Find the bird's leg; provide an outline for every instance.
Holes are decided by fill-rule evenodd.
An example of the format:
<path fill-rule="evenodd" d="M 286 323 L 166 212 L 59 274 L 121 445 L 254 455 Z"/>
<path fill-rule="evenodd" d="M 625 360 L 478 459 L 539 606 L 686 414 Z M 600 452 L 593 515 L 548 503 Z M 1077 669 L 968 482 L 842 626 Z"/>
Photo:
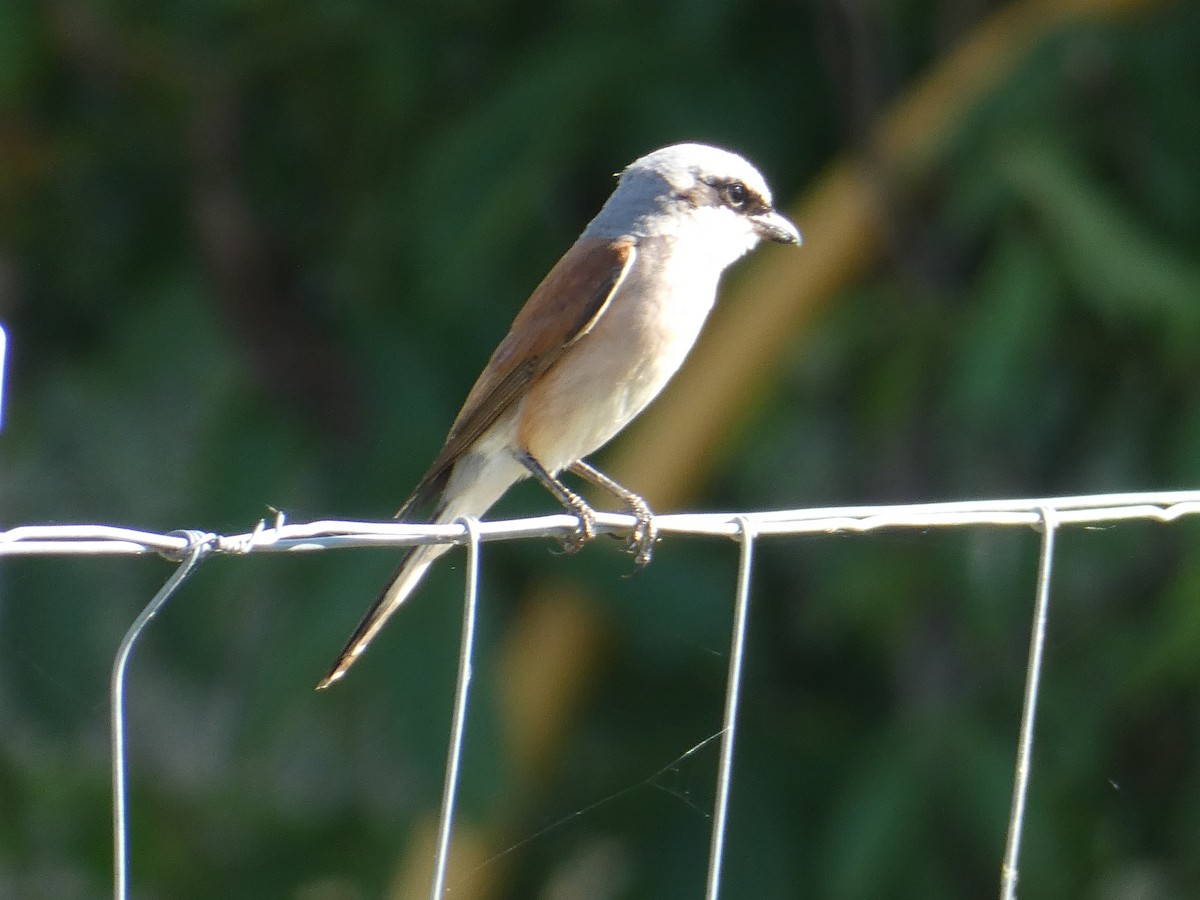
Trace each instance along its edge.
<path fill-rule="evenodd" d="M 637 521 L 630 535 L 626 549 L 635 555 L 635 571 L 641 569 L 650 562 L 657 535 L 653 514 L 645 500 L 584 461 L 580 460 L 567 467 L 572 473 L 615 496 L 626 506 Z"/>
<path fill-rule="evenodd" d="M 563 540 L 562 551 L 568 554 L 576 553 L 595 536 L 595 513 L 579 495 L 572 491 L 551 473 L 535 458 L 529 453 L 523 451 L 517 454 L 517 458 L 527 470 L 551 492 L 568 511 L 578 517 L 579 524 L 574 534 Z"/>

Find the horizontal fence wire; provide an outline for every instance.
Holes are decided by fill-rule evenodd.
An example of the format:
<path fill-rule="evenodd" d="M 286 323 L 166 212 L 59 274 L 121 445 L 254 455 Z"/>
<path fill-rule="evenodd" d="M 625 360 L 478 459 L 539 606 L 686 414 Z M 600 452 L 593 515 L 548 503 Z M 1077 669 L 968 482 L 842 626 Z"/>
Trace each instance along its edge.
<path fill-rule="evenodd" d="M 1056 532 L 1065 527 L 1106 525 L 1137 520 L 1168 523 L 1200 513 L 1200 491 L 1160 491 L 1028 499 L 968 501 L 906 505 L 860 506 L 721 514 L 679 514 L 654 517 L 658 535 L 720 536 L 740 541 L 737 586 L 705 898 L 718 900 L 732 778 L 736 726 L 755 543 L 761 538 L 913 529 L 924 530 L 978 526 L 1034 528 L 1042 534 L 1007 838 L 1000 868 L 1000 898 L 1016 900 L 1020 843 L 1029 780 L 1035 719 L 1050 597 Z M 469 545 L 462 634 L 452 728 L 443 791 L 431 900 L 444 896 L 457 784 L 468 706 L 482 542 L 571 535 L 579 524 L 575 516 L 561 515 L 487 522 L 465 519 L 445 525 L 326 520 L 289 525 L 281 512 L 245 533 L 228 535 L 192 530 L 159 533 L 106 525 L 25 525 L 0 531 L 0 556 L 160 554 L 181 564 L 131 625 L 115 656 L 111 681 L 113 800 L 114 898 L 128 897 L 127 777 L 125 755 L 124 671 L 140 633 L 203 558 L 209 555 L 322 551 L 342 548 L 450 543 Z M 631 515 L 596 513 L 596 532 L 625 534 L 638 523 Z"/>
<path fill-rule="evenodd" d="M 737 539 L 744 519 L 760 537 L 982 526 L 1041 526 L 1043 509 L 1054 510 L 1059 526 L 1111 524 L 1134 520 L 1168 522 L 1200 513 L 1200 490 L 1101 494 L 1035 499 L 963 501 L 904 505 L 851 506 L 739 513 L 696 513 L 657 515 L 654 520 L 659 535 L 722 536 Z M 270 522 L 261 520 L 251 532 L 230 535 L 178 531 L 159 533 L 101 524 L 17 526 L 0 532 L 0 556 L 51 555 L 126 555 L 159 553 L 175 559 L 202 542 L 204 555 L 318 551 L 351 547 L 406 546 L 437 543 L 466 544 L 469 537 L 465 524 L 417 525 L 388 521 L 328 520 L 288 524 L 280 513 Z M 576 517 L 560 514 L 531 518 L 478 522 L 480 542 L 540 537 L 565 537 L 576 531 Z M 596 512 L 596 533 L 626 533 L 637 521 L 632 515 Z"/>

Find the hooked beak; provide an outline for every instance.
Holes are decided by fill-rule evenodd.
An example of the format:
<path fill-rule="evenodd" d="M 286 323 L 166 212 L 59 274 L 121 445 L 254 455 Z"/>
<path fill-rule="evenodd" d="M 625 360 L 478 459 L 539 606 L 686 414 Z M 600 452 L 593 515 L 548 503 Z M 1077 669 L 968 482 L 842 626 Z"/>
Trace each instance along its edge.
<path fill-rule="evenodd" d="M 788 219 L 773 209 L 753 217 L 754 228 L 759 237 L 777 243 L 799 245 L 803 242 L 801 236 L 795 225 Z"/>

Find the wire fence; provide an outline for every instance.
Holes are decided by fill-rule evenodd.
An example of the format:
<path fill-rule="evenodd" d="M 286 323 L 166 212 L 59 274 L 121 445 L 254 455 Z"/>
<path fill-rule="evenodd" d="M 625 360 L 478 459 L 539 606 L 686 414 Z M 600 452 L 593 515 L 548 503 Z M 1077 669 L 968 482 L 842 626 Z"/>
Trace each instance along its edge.
<path fill-rule="evenodd" d="M 7 333 L 2 323 L 0 325 L 0 430 L 3 430 L 4 418 L 5 375 L 7 367 L 7 346 L 8 344 Z"/>
<path fill-rule="evenodd" d="M 1096 526 L 1138 520 L 1168 523 L 1200 513 L 1200 491 L 1173 491 L 1007 500 L 789 510 L 748 513 L 663 515 L 654 519 L 660 535 L 726 536 L 739 542 L 740 553 L 705 894 L 706 900 L 716 900 L 720 895 L 744 655 L 756 544 L 766 538 L 981 526 L 1034 528 L 1042 535 L 1006 841 L 999 877 L 1001 900 L 1015 899 L 1042 665 L 1058 531 L 1067 527 Z M 161 554 L 180 564 L 133 622 L 114 656 L 110 685 L 114 879 L 114 898 L 127 900 L 129 878 L 125 690 L 125 669 L 141 634 L 174 593 L 208 556 L 277 552 L 310 552 L 353 547 L 404 546 L 431 543 L 466 544 L 468 557 L 458 670 L 430 897 L 439 900 L 444 895 L 469 703 L 482 545 L 489 541 L 568 536 L 576 528 L 576 518 L 566 515 L 488 522 L 466 519 L 447 525 L 412 525 L 390 522 L 330 521 L 290 524 L 278 513 L 273 522 L 262 521 L 248 533 L 228 535 L 188 530 L 161 534 L 105 525 L 19 526 L 0 533 L 0 556 Z M 630 515 L 597 513 L 597 533 L 626 533 L 636 522 Z"/>

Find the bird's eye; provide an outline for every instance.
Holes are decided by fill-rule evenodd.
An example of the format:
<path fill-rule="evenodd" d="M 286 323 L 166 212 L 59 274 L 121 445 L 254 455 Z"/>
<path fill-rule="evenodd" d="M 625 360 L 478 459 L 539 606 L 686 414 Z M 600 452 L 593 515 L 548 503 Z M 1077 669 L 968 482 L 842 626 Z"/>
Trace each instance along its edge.
<path fill-rule="evenodd" d="M 748 189 L 741 182 L 733 181 L 723 186 L 722 191 L 722 197 L 725 204 L 732 209 L 736 211 L 741 211 L 746 208 L 749 202 L 750 196 Z"/>

